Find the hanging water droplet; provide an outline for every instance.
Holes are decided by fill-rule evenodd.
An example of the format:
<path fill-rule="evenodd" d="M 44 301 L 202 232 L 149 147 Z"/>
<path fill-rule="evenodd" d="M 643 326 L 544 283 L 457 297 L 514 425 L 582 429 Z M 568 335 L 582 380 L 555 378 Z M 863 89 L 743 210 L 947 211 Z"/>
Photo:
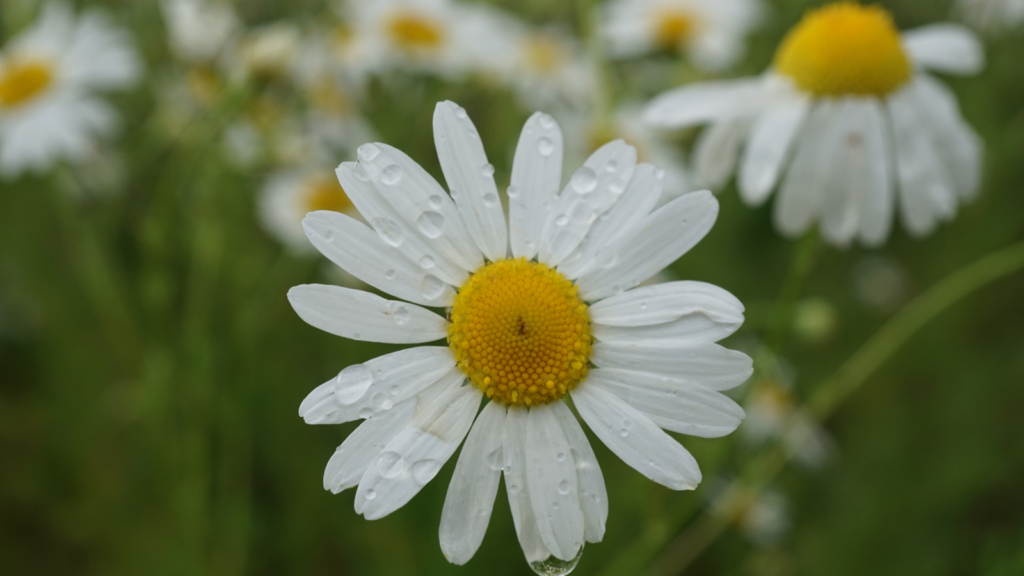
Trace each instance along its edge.
<path fill-rule="evenodd" d="M 567 495 L 570 490 L 570 483 L 566 480 L 562 480 L 558 486 L 558 492 L 563 495 Z"/>
<path fill-rule="evenodd" d="M 371 221 L 372 226 L 376 229 L 379 236 L 387 243 L 393 247 L 398 247 L 403 243 L 404 239 L 401 234 L 398 224 L 387 218 L 376 218 Z"/>
<path fill-rule="evenodd" d="M 393 309 L 392 313 L 395 323 L 400 326 L 404 325 L 409 322 L 410 315 L 408 309 L 404 306 L 399 305 Z"/>
<path fill-rule="evenodd" d="M 488 467 L 492 470 L 497 471 L 502 470 L 503 464 L 503 456 L 501 448 L 497 448 L 488 454 L 485 459 Z"/>
<path fill-rule="evenodd" d="M 437 210 L 441 208 L 443 200 L 441 196 L 436 194 L 430 196 L 428 200 L 428 204 L 432 209 Z"/>
<path fill-rule="evenodd" d="M 555 123 L 553 119 L 550 115 L 545 114 L 541 114 L 538 119 L 539 126 L 546 130 L 553 128 Z"/>
<path fill-rule="evenodd" d="M 405 469 L 405 463 L 401 455 L 395 452 L 388 451 L 380 455 L 377 462 L 378 469 L 381 475 L 386 478 L 394 478 L 400 475 Z"/>
<path fill-rule="evenodd" d="M 353 339 L 359 340 L 361 337 L 359 332 L 355 332 L 354 334 L 353 332 Z"/>
<path fill-rule="evenodd" d="M 347 367 L 340 372 L 335 380 L 334 390 L 336 400 L 343 405 L 349 405 L 357 401 L 362 397 L 373 382 L 373 376 L 369 369 L 363 364 L 356 364 Z"/>
<path fill-rule="evenodd" d="M 554 221 L 556 225 L 560 226 L 564 226 L 569 223 L 569 218 L 568 216 L 563 214 L 557 217 L 556 217 L 555 221 Z"/>
<path fill-rule="evenodd" d="M 455 114 L 458 118 L 463 119 L 467 117 L 467 113 L 465 109 L 460 106 L 456 106 L 455 110 Z"/>
<path fill-rule="evenodd" d="M 422 268 L 427 269 L 433 268 L 435 265 L 435 261 L 430 255 L 424 255 L 419 260 L 419 264 Z"/>
<path fill-rule="evenodd" d="M 402 171 L 400 167 L 396 165 L 389 165 L 381 172 L 381 182 L 386 185 L 391 186 L 395 185 L 402 179 Z"/>
<path fill-rule="evenodd" d="M 551 139 L 547 137 L 540 137 L 537 143 L 538 151 L 541 155 L 545 156 L 549 156 L 553 153 L 554 145 Z"/>
<path fill-rule="evenodd" d="M 421 484 L 427 484 L 437 473 L 441 466 L 440 461 L 429 459 L 425 459 L 416 462 L 413 464 L 412 473 L 415 480 Z"/>
<path fill-rule="evenodd" d="M 619 433 L 620 437 L 624 438 L 628 437 L 629 433 L 629 431 L 625 429 L 620 429 Z"/>
<path fill-rule="evenodd" d="M 626 182 L 619 178 L 617 178 L 609 184 L 609 191 L 613 194 L 617 195 L 622 193 L 626 187 Z"/>
<path fill-rule="evenodd" d="M 439 297 L 444 291 L 446 284 L 432 275 L 426 275 L 422 281 L 421 288 L 421 294 L 428 300 L 433 300 Z"/>
<path fill-rule="evenodd" d="M 485 206 L 491 207 L 495 206 L 498 202 L 498 198 L 496 194 L 492 193 L 488 193 L 484 195 L 483 200 Z"/>
<path fill-rule="evenodd" d="M 482 173 L 484 177 L 490 177 L 494 175 L 495 168 L 491 163 L 487 163 L 482 166 Z"/>
<path fill-rule="evenodd" d="M 509 186 L 506 191 L 507 195 L 511 199 L 518 197 L 519 193 L 519 189 L 517 187 L 513 186 Z"/>
<path fill-rule="evenodd" d="M 615 172 L 618 168 L 618 164 L 615 159 L 611 159 L 606 162 L 605 166 L 605 170 L 609 172 Z"/>
<path fill-rule="evenodd" d="M 364 407 L 358 412 L 358 416 L 364 420 L 370 418 L 374 413 L 373 409 L 369 407 Z"/>
<path fill-rule="evenodd" d="M 582 166 L 574 172 L 570 180 L 570 184 L 575 191 L 580 194 L 586 194 L 592 192 L 595 188 L 597 184 L 597 177 L 593 170 L 586 166 Z"/>
<path fill-rule="evenodd" d="M 580 543 L 578 552 L 571 560 L 565 561 L 552 556 L 545 560 L 531 563 L 530 568 L 537 574 L 541 576 L 565 576 L 571 573 L 575 569 L 579 562 L 583 552 L 584 546 Z"/>
<path fill-rule="evenodd" d="M 371 489 L 369 489 L 365 492 L 365 496 L 366 500 L 373 500 L 376 498 L 376 494 L 375 490 Z"/>
<path fill-rule="evenodd" d="M 445 225 L 445 219 L 439 212 L 427 211 L 420 215 L 417 221 L 417 226 L 420 232 L 429 238 L 433 239 L 438 237 L 443 233 Z"/>
<path fill-rule="evenodd" d="M 379 147 L 371 143 L 367 143 L 359 147 L 357 153 L 358 158 L 362 161 L 370 162 L 379 155 L 380 151 Z"/>
<path fill-rule="evenodd" d="M 390 280 L 390 279 L 394 279 L 396 275 L 396 271 L 394 269 L 390 269 L 385 272 L 385 277 Z"/>

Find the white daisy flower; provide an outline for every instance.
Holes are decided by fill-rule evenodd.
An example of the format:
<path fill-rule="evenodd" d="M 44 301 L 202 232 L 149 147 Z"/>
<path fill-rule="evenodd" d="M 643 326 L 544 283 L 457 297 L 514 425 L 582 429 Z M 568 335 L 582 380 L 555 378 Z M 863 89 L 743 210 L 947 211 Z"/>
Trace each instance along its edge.
<path fill-rule="evenodd" d="M 308 424 L 330 424 L 366 419 L 337 450 L 325 470 L 324 487 L 334 493 L 356 486 L 355 510 L 371 521 L 399 509 L 430 481 L 466 437 L 445 502 L 440 527 L 441 550 L 452 563 L 463 564 L 474 555 L 484 536 L 502 472 L 524 556 L 535 570 L 563 570 L 575 564 L 585 542 L 601 541 L 609 506 L 600 468 L 580 425 L 564 401 L 568 395 L 596 435 L 625 462 L 658 483 L 677 490 L 694 488 L 702 477 L 694 458 L 664 430 L 705 437 L 727 435 L 739 425 L 744 411 L 720 391 L 742 384 L 753 372 L 750 357 L 714 343 L 734 332 L 743 321 L 743 306 L 728 291 L 692 280 L 634 288 L 693 247 L 713 227 L 719 204 L 708 191 L 689 194 L 653 211 L 663 185 L 653 165 L 635 165 L 636 151 L 621 141 L 608 142 L 575 171 L 560 195 L 563 135 L 549 115 L 534 113 L 523 129 L 512 164 L 508 223 L 479 134 L 462 107 L 442 101 L 434 114 L 435 144 L 451 195 L 410 157 L 380 142 L 360 147 L 358 163 L 343 163 L 336 172 L 350 199 L 370 226 L 336 212 L 312 212 L 302 223 L 311 242 L 328 258 L 367 284 L 399 298 L 393 301 L 366 292 L 325 285 L 296 286 L 287 294 L 294 309 L 307 323 L 338 336 L 373 342 L 420 344 L 447 339 L 447 345 L 413 347 L 352 366 L 313 391 L 298 410 Z M 426 308 L 447 308 L 447 319 Z M 490 399 L 478 416 L 481 400 Z"/>
<path fill-rule="evenodd" d="M 1024 22 L 1024 0 L 957 0 L 956 9 L 965 22 L 979 30 L 993 33 L 1013 28 Z"/>
<path fill-rule="evenodd" d="M 89 153 L 94 137 L 111 132 L 116 126 L 116 113 L 108 104 L 94 95 L 96 91 L 124 87 L 135 81 L 140 72 L 140 63 L 126 33 L 112 25 L 103 14 L 91 11 L 76 20 L 67 4 L 52 2 L 45 5 L 37 22 L 10 41 L 0 53 L 0 174 L 13 175 L 25 170 L 43 170 L 59 159 L 80 160 Z"/>
<path fill-rule="evenodd" d="M 675 128 L 710 122 L 697 144 L 694 164 L 701 182 L 722 185 L 732 171 L 741 145 L 745 142 L 738 178 L 742 199 L 754 206 L 764 203 L 779 180 L 783 182 L 773 210 L 777 230 L 792 237 L 803 233 L 815 220 L 819 221 L 824 238 L 842 247 L 855 239 L 874 247 L 888 239 L 897 202 L 904 227 L 917 238 L 931 233 L 939 221 L 953 219 L 959 202 L 972 198 L 979 187 L 982 147 L 978 137 L 960 116 L 954 95 L 927 72 L 931 70 L 961 74 L 975 73 L 983 64 L 982 49 L 973 35 L 963 27 L 939 23 L 900 35 L 883 8 L 840 2 L 808 13 L 780 44 L 772 69 L 759 78 L 693 84 L 665 93 L 649 103 L 644 119 L 655 125 Z"/>
<path fill-rule="evenodd" d="M 302 221 L 309 212 L 332 211 L 358 218 L 358 213 L 331 170 L 291 169 L 276 172 L 268 176 L 260 194 L 258 209 L 261 223 L 265 230 L 297 254 L 308 254 L 314 251 L 303 230 Z"/>
<path fill-rule="evenodd" d="M 628 58 L 659 50 L 670 50 L 685 53 L 694 64 L 706 70 L 720 70 L 734 63 L 741 54 L 745 37 L 760 21 L 763 10 L 761 0 L 613 0 L 606 5 L 603 30 L 607 42 L 609 55 L 614 58 Z"/>
<path fill-rule="evenodd" d="M 619 106 L 612 115 L 610 129 L 614 136 L 622 139 L 637 149 L 638 161 L 653 164 L 664 170 L 664 194 L 660 203 L 664 203 L 696 189 L 687 169 L 681 160 L 681 153 L 666 142 L 665 135 L 642 121 L 642 106 L 637 103 L 626 103 Z"/>
<path fill-rule="evenodd" d="M 161 6 L 168 31 L 171 50 L 181 59 L 192 62 L 209 62 L 216 59 L 237 33 L 239 26 L 239 21 L 231 5 L 227 2 L 199 0 L 163 0 Z"/>

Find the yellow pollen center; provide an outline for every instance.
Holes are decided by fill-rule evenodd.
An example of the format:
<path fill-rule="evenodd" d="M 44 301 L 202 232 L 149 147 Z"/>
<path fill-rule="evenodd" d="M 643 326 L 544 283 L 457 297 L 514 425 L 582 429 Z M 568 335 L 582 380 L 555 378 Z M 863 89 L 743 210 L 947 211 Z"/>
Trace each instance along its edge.
<path fill-rule="evenodd" d="M 402 49 L 410 51 L 438 48 L 443 40 L 443 31 L 435 22 L 422 16 L 410 14 L 399 14 L 391 17 L 387 24 L 388 31 L 395 43 Z"/>
<path fill-rule="evenodd" d="M 525 62 L 528 69 L 547 74 L 557 71 L 567 59 L 564 48 L 558 40 L 549 34 L 539 33 L 527 39 L 525 49 Z"/>
<path fill-rule="evenodd" d="M 311 179 L 307 184 L 306 204 L 307 212 L 322 210 L 344 212 L 352 208 L 352 203 L 335 177 L 317 177 Z"/>
<path fill-rule="evenodd" d="M 452 306 L 448 340 L 459 366 L 471 381 L 490 398 L 505 405 L 529 406 L 549 403 L 562 397 L 580 383 L 587 374 L 592 343 L 588 308 L 579 297 L 577 287 L 558 272 L 545 265 L 520 258 L 500 261 L 488 264 L 473 274 L 460 289 Z"/>
<path fill-rule="evenodd" d="M 9 63 L 0 73 L 0 107 L 11 108 L 24 103 L 36 96 L 50 85 L 52 80 L 52 73 L 50 67 L 43 62 L 30 60 L 20 62 L 15 60 Z"/>
<path fill-rule="evenodd" d="M 777 51 L 774 64 L 778 71 L 792 78 L 800 89 L 818 96 L 866 95 L 883 96 L 892 92 L 904 84 L 911 76 L 911 64 L 902 47 L 899 34 L 888 12 L 877 6 L 864 6 L 844 1 L 811 11 L 786 35 Z"/>
<path fill-rule="evenodd" d="M 657 44 L 666 49 L 676 49 L 689 39 L 693 31 L 694 25 L 692 18 L 688 13 L 677 10 L 662 10 L 655 19 L 656 25 L 655 33 Z"/>

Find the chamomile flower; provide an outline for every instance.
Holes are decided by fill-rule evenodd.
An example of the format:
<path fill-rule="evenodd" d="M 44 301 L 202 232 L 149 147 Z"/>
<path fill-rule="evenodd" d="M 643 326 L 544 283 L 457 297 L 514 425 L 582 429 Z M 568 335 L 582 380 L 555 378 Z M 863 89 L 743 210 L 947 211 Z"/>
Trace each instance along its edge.
<path fill-rule="evenodd" d="M 272 173 L 267 179 L 261 191 L 258 206 L 260 221 L 266 231 L 275 237 L 293 252 L 299 254 L 306 254 L 314 252 L 302 227 L 302 220 L 308 213 L 318 211 L 332 211 L 358 218 L 358 213 L 331 170 L 291 169 Z"/>
<path fill-rule="evenodd" d="M 59 159 L 78 160 L 87 155 L 96 137 L 109 133 L 116 127 L 116 112 L 94 92 L 124 87 L 135 81 L 140 71 L 139 61 L 126 33 L 115 27 L 101 13 L 89 12 L 77 19 L 65 3 L 52 2 L 45 5 L 37 22 L 10 41 L 0 53 L 0 174 L 13 175 L 25 170 L 44 170 Z"/>
<path fill-rule="evenodd" d="M 582 47 L 574 37 L 556 28 L 538 28 L 511 21 L 503 30 L 508 47 L 500 50 L 501 56 L 482 63 L 482 67 L 501 68 L 502 74 L 528 109 L 544 108 L 562 111 L 589 113 L 593 103 L 593 96 L 597 91 L 595 76 L 586 58 Z"/>
<path fill-rule="evenodd" d="M 818 220 L 824 238 L 841 247 L 856 239 L 868 246 L 880 245 L 888 238 L 897 204 L 904 228 L 916 238 L 930 234 L 939 222 L 952 219 L 960 202 L 973 198 L 979 186 L 982 144 L 960 115 L 955 96 L 928 71 L 970 74 L 981 68 L 984 54 L 972 33 L 954 24 L 937 24 L 900 34 L 883 8 L 843 2 L 810 11 L 779 45 L 772 68 L 760 78 L 693 84 L 663 94 L 649 104 L 644 119 L 657 126 L 678 127 L 711 123 L 697 144 L 695 165 L 700 181 L 721 184 L 729 175 L 745 141 L 737 183 L 743 198 L 750 206 L 763 204 L 781 179 L 780 191 L 773 210 L 777 230 L 796 237 Z"/>
<path fill-rule="evenodd" d="M 603 29 L 610 56 L 617 58 L 633 57 L 657 50 L 671 50 L 686 54 L 695 65 L 706 70 L 719 70 L 732 64 L 741 54 L 745 37 L 760 20 L 763 9 L 760 0 L 613 0 L 607 4 Z"/>
<path fill-rule="evenodd" d="M 564 569 L 576 563 L 584 543 L 602 540 L 609 505 L 600 467 L 582 429 L 565 401 L 569 396 L 596 436 L 628 464 L 655 481 L 675 490 L 695 488 L 702 476 L 694 458 L 664 430 L 705 437 L 727 435 L 739 425 L 744 411 L 720 391 L 742 384 L 753 371 L 750 357 L 715 344 L 743 322 L 743 307 L 729 292 L 701 282 L 675 282 L 635 288 L 694 246 L 713 226 L 719 205 L 709 191 L 690 193 L 652 212 L 663 185 L 654 166 L 635 163 L 636 150 L 619 140 L 606 144 L 575 171 L 561 194 L 562 136 L 558 125 L 548 114 L 534 113 L 522 131 L 512 167 L 508 222 L 479 134 L 463 108 L 445 101 L 434 110 L 435 145 L 451 195 L 412 159 L 386 144 L 367 144 L 359 148 L 358 163 L 344 162 L 336 172 L 349 197 L 369 226 L 337 212 L 313 212 L 302 222 L 309 239 L 325 256 L 367 284 L 399 299 L 391 300 L 366 292 L 325 285 L 296 286 L 287 294 L 294 309 L 308 324 L 339 336 L 366 341 L 418 345 L 446 339 L 446 345 L 412 347 L 346 368 L 309 394 L 298 411 L 310 425 L 365 420 L 336 450 L 324 473 L 324 488 L 336 492 L 356 487 L 355 510 L 372 521 L 402 507 L 429 482 L 465 439 L 441 515 L 440 546 L 451 563 L 464 564 L 474 555 L 484 536 L 502 473 L 520 543 L 528 562 L 537 571 Z M 445 317 L 427 308 L 447 308 Z"/>
<path fill-rule="evenodd" d="M 169 36 L 170 45 L 175 55 L 186 62 L 197 63 L 208 63 L 216 60 L 238 31 L 239 25 L 238 19 L 229 3 L 204 0 L 163 0 L 161 6 Z"/>
<path fill-rule="evenodd" d="M 993 33 L 1014 28 L 1024 22 L 1024 0 L 957 0 L 956 9 L 964 21 L 979 30 Z"/>

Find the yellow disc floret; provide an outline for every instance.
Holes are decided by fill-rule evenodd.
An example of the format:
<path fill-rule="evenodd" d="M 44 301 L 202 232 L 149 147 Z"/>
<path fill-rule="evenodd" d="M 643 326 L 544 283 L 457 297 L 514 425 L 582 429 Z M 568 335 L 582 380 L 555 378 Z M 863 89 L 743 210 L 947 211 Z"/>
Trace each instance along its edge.
<path fill-rule="evenodd" d="M 350 200 L 336 178 L 331 175 L 315 176 L 309 179 L 306 184 L 305 204 L 307 212 L 322 210 L 341 212 L 349 211 L 353 206 Z"/>
<path fill-rule="evenodd" d="M 395 44 L 403 50 L 412 51 L 435 49 L 441 45 L 444 39 L 443 29 L 431 19 L 414 14 L 394 14 L 387 20 L 387 30 Z"/>
<path fill-rule="evenodd" d="M 688 12 L 676 9 L 667 9 L 659 12 L 655 18 L 655 35 L 657 44 L 661 47 L 667 49 L 676 49 L 681 47 L 683 43 L 689 40 L 694 30 L 694 20 Z"/>
<path fill-rule="evenodd" d="M 31 60 L 25 61 L 12 60 L 4 67 L 0 69 L 0 107 L 7 108 L 12 108 L 28 101 L 37 96 L 51 84 L 53 77 L 50 67 L 44 62 Z"/>
<path fill-rule="evenodd" d="M 776 54 L 774 65 L 779 72 L 793 79 L 799 88 L 818 96 L 868 95 L 883 96 L 895 91 L 911 77 L 911 64 L 902 47 L 899 33 L 887 11 L 877 6 L 862 6 L 854 3 L 842 2 L 811 11 L 785 37 Z"/>
<path fill-rule="evenodd" d="M 557 271 L 543 264 L 520 259 L 509 259 L 488 264 L 473 274 L 460 289 L 452 306 L 448 340 L 459 366 L 473 383 L 490 398 L 505 405 L 529 406 L 548 403 L 560 398 L 580 383 L 587 373 L 592 343 L 588 308 L 579 297 L 577 287 Z"/>

